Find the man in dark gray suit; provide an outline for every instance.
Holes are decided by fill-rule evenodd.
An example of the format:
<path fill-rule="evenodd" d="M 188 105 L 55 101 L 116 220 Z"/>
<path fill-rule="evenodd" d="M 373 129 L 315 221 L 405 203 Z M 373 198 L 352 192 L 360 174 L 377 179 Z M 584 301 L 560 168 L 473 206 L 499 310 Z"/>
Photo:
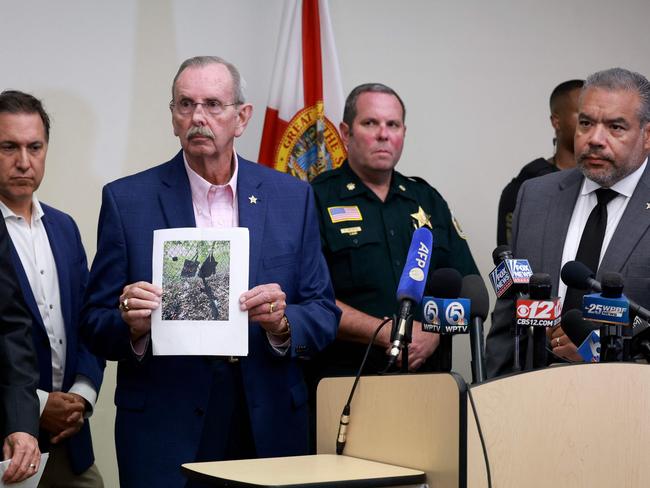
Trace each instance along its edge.
<path fill-rule="evenodd" d="M 40 460 L 40 453 L 36 437 L 39 426 L 39 405 L 36 393 L 38 381 L 38 371 L 31 336 L 32 325 L 30 316 L 26 308 L 10 258 L 10 242 L 4 220 L 0 218 L 0 439 L 4 439 L 2 450 L 3 459 L 13 459 L 1 480 L 6 483 L 21 481 L 36 473 Z M 7 151 L 0 140 L 0 151 Z"/>
<path fill-rule="evenodd" d="M 578 168 L 537 178 L 525 183 L 519 192 L 513 227 L 513 255 L 528 259 L 534 271 L 550 273 L 554 295 L 565 297 L 567 287 L 560 281 L 560 270 L 565 263 L 574 259 L 583 247 L 581 237 L 592 212 L 597 205 L 605 206 L 606 226 L 598 260 L 598 276 L 604 271 L 619 272 L 624 276 L 626 295 L 646 307 L 650 306 L 650 171 L 647 167 L 647 157 L 650 152 L 650 83 L 643 75 L 618 68 L 593 73 L 586 81 L 580 97 L 578 121 L 575 137 L 575 151 Z M 510 325 L 514 318 L 513 300 L 498 300 L 493 313 L 492 326 L 486 342 L 488 376 L 493 377 L 510 372 L 513 361 L 513 340 L 510 333 Z M 571 361 L 580 361 L 576 348 L 560 327 L 549 331 L 548 335 L 554 354 Z M 601 188 L 614 190 L 611 201 L 599 203 Z M 522 340 L 522 356 L 526 348 Z M 564 309 L 571 308 L 566 302 Z"/>

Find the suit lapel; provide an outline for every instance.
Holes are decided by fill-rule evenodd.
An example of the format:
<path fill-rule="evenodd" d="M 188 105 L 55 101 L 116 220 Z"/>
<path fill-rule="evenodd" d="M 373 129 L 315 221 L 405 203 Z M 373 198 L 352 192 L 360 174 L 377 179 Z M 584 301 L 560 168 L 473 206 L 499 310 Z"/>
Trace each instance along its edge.
<path fill-rule="evenodd" d="M 262 178 L 258 171 L 254 171 L 254 164 L 240 157 L 237 183 L 237 194 L 239 217 L 239 226 L 248 228 L 250 243 L 249 286 L 256 281 L 257 271 L 262 247 L 268 200 L 267 195 L 264 190 Z"/>
<path fill-rule="evenodd" d="M 645 170 L 635 189 L 607 248 L 598 270 L 621 272 L 631 253 L 646 232 L 650 223 L 650 210 L 646 208 L 650 202 L 650 165 L 647 165 Z"/>
<path fill-rule="evenodd" d="M 63 320 L 67 335 L 69 336 L 74 332 L 67 329 L 72 325 L 71 314 L 71 307 L 70 270 L 67 264 L 68 260 L 65 253 L 66 246 L 60 244 L 66 243 L 60 228 L 55 221 L 48 216 L 47 209 L 43 206 L 45 211 L 42 220 L 48 237 L 50 248 L 52 252 L 57 272 Z"/>
<path fill-rule="evenodd" d="M 559 276 L 565 240 L 573 211 L 582 182 L 582 176 L 579 170 L 571 170 L 569 174 L 559 183 L 557 192 L 550 192 L 550 205 L 543 240 L 541 270 L 548 270 L 555 288 L 559 282 Z"/>
<path fill-rule="evenodd" d="M 163 185 L 158 195 L 164 217 L 169 228 L 188 227 L 192 227 L 196 226 L 190 186 L 183 160 L 182 151 L 180 151 L 169 164 L 166 171 L 161 178 Z"/>
<path fill-rule="evenodd" d="M 13 243 L 11 241 L 11 258 L 17 277 L 19 281 L 25 302 L 29 309 L 35 321 L 42 329 L 45 333 L 45 328 L 34 296 L 22 263 Z"/>

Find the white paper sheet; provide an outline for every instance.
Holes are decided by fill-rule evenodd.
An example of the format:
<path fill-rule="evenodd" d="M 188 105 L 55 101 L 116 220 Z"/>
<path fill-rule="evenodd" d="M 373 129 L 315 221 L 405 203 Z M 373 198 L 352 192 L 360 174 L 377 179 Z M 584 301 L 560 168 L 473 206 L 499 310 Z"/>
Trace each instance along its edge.
<path fill-rule="evenodd" d="M 204 228 L 183 228 L 156 230 L 154 234 L 153 261 L 153 283 L 164 288 L 161 306 L 152 314 L 152 351 L 154 355 L 191 355 L 246 356 L 248 352 L 248 314 L 239 310 L 239 296 L 248 289 L 249 261 L 249 229 L 236 227 L 226 229 Z"/>
<path fill-rule="evenodd" d="M 49 453 L 41 454 L 41 458 L 39 468 L 36 474 L 19 483 L 6 484 L 2 482 L 2 477 L 7 469 L 9 465 L 11 460 L 4 461 L 0 462 L 0 488 L 37 488 L 38 484 L 43 473 L 43 471 L 49 457 Z"/>

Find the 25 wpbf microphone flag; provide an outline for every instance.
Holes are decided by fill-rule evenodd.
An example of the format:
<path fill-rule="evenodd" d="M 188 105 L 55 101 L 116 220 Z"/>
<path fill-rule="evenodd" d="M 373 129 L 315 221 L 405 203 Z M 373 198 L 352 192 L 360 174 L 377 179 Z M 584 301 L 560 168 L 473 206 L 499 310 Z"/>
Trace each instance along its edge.
<path fill-rule="evenodd" d="M 342 116 L 344 101 L 339 68 L 327 0 L 286 0 L 279 40 L 268 105 L 266 111 L 258 161 L 265 165 L 293 175 L 308 182 L 322 172 L 340 166 L 345 159 L 346 153 L 337 129 Z"/>

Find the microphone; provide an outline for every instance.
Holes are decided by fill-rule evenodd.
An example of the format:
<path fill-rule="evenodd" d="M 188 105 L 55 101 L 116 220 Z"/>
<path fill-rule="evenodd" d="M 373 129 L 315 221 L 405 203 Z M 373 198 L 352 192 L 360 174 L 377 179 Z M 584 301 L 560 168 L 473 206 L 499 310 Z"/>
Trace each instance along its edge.
<path fill-rule="evenodd" d="M 451 371 L 452 363 L 452 333 L 467 333 L 467 321 L 465 317 L 469 316 L 470 301 L 457 298 L 460 294 L 462 285 L 462 277 L 456 269 L 450 268 L 440 268 L 433 271 L 431 277 L 431 291 L 434 297 L 423 297 L 423 320 L 422 327 L 423 331 L 440 333 L 439 353 L 440 363 L 439 370 L 444 371 Z"/>
<path fill-rule="evenodd" d="M 493 262 L 495 266 L 496 266 L 506 259 L 514 259 L 512 251 L 508 245 L 500 245 L 495 248 L 492 253 Z"/>
<path fill-rule="evenodd" d="M 546 328 L 554 327 L 560 323 L 561 311 L 561 300 L 557 297 L 551 298 L 552 285 L 550 275 L 545 273 L 534 273 L 531 277 L 529 283 L 529 293 L 530 299 L 518 299 L 516 305 L 516 324 L 520 327 L 530 327 L 532 338 L 532 367 L 536 369 L 547 366 L 547 349 Z"/>
<path fill-rule="evenodd" d="M 454 268 L 440 268 L 433 271 L 431 277 L 432 284 L 431 289 L 433 296 L 425 296 L 422 300 L 423 320 L 422 331 L 444 334 L 468 333 L 468 318 L 470 314 L 470 300 L 457 298 L 461 293 L 463 276 Z"/>
<path fill-rule="evenodd" d="M 602 292 L 601 283 L 595 279 L 595 274 L 585 265 L 578 261 L 569 261 L 563 267 L 561 271 L 561 276 L 562 280 L 567 286 L 585 290 L 590 289 L 596 292 Z M 629 305 L 629 309 L 632 316 L 639 316 L 644 320 L 650 322 L 650 311 L 631 299 L 627 298 Z"/>
<path fill-rule="evenodd" d="M 531 276 L 529 287 L 530 298 L 521 298 L 516 301 L 516 325 L 520 327 L 526 327 L 530 326 L 534 327 L 543 328 L 554 327 L 560 323 L 560 317 L 561 307 L 559 298 L 551 298 L 551 282 L 550 275 L 543 273 L 536 273 Z"/>
<path fill-rule="evenodd" d="M 489 275 L 491 283 L 497 298 L 504 298 L 523 293 L 522 289 L 527 285 L 532 272 L 530 265 L 526 259 L 514 259 L 512 252 L 508 246 L 503 245 L 496 248 L 493 252 L 493 260 L 496 266 Z"/>
<path fill-rule="evenodd" d="M 585 361 L 590 362 L 599 362 L 601 349 L 599 331 L 594 324 L 584 319 L 581 311 L 573 309 L 564 314 L 562 322 L 562 326 L 564 331 L 574 344 L 580 344 L 578 351 Z M 630 342 L 630 354 L 632 358 L 640 358 L 650 363 L 650 324 L 645 320 L 637 316 L 632 322 L 633 335 Z"/>
<path fill-rule="evenodd" d="M 438 268 L 432 272 L 431 281 L 431 291 L 433 296 L 441 298 L 451 299 L 460 296 L 462 287 L 462 275 L 455 268 Z"/>
<path fill-rule="evenodd" d="M 600 323 L 601 362 L 629 360 L 629 339 L 631 335 L 629 312 L 629 303 L 622 293 L 623 287 L 623 277 L 618 273 L 604 272 L 601 284 L 602 293 L 585 295 L 583 301 L 583 314 L 585 318 Z"/>
<path fill-rule="evenodd" d="M 483 278 L 478 275 L 467 275 L 462 280 L 461 296 L 469 299 L 471 303 L 470 322 L 470 330 L 469 328 L 471 353 L 472 383 L 479 383 L 485 381 L 486 377 L 486 367 L 484 353 L 484 339 L 483 326 L 489 311 L 489 296 Z"/>
<path fill-rule="evenodd" d="M 593 323 L 584 319 L 581 310 L 573 309 L 565 313 L 562 318 L 562 329 L 569 338 L 577 347 L 578 352 L 585 362 L 599 362 L 601 349 L 600 338 L 598 331 Z"/>
<path fill-rule="evenodd" d="M 430 257 L 433 244 L 433 235 L 429 229 L 421 227 L 414 232 L 396 294 L 399 305 L 398 313 L 396 317 L 391 335 L 391 345 L 388 367 L 393 365 L 403 347 L 407 351 L 411 338 L 414 307 L 421 301 L 426 283 L 430 264 Z M 402 358 L 407 362 L 407 358 Z"/>
<path fill-rule="evenodd" d="M 618 273 L 608 272 L 604 272 L 601 287 L 601 294 L 596 293 L 585 295 L 583 301 L 583 314 L 587 319 L 607 325 L 615 325 L 626 326 L 630 325 L 629 308 L 629 302 L 622 293 L 623 287 L 623 277 Z"/>
<path fill-rule="evenodd" d="M 497 298 L 515 297 L 517 299 L 521 299 L 525 298 L 524 290 L 528 283 L 531 275 L 533 274 L 530 265 L 526 259 L 514 259 L 511 250 L 508 246 L 502 245 L 494 249 L 492 256 L 496 266 L 492 272 L 490 272 L 489 277 Z M 513 371 L 521 371 L 520 344 L 521 328 L 515 323 L 513 323 L 512 333 L 514 337 L 514 346 Z"/>
<path fill-rule="evenodd" d="M 562 267 L 561 274 L 562 281 L 569 287 L 570 287 L 582 290 L 588 290 L 590 289 L 597 292 L 601 292 L 601 284 L 595 278 L 594 272 L 581 262 L 577 261 L 569 261 Z"/>

